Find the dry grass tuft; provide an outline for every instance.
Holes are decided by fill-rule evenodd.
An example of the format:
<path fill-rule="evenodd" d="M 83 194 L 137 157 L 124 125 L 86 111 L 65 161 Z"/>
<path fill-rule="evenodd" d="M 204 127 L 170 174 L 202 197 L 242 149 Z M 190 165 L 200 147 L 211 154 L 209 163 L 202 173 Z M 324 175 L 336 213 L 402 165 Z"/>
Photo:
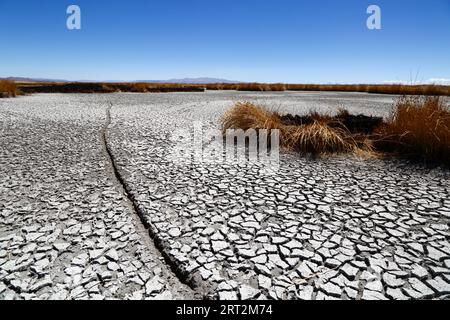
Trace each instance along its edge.
<path fill-rule="evenodd" d="M 4 98 L 11 97 L 15 97 L 18 95 L 18 91 L 16 85 L 13 81 L 5 80 L 0 80 L 0 98 L 6 97 Z"/>
<path fill-rule="evenodd" d="M 284 129 L 281 136 L 283 140 L 281 143 L 286 149 L 315 155 L 333 153 L 347 153 L 355 151 L 358 147 L 356 141 L 352 139 L 350 133 L 344 129 L 340 128 L 332 128 L 325 122 L 315 121 L 311 124 L 299 126 L 291 126 Z"/>
<path fill-rule="evenodd" d="M 281 129 L 282 125 L 281 119 L 277 113 L 268 111 L 263 108 L 247 102 L 238 102 L 235 106 L 224 114 L 221 119 L 222 127 L 224 132 L 228 129 L 240 129 L 247 130 L 251 128 L 258 129 Z"/>
<path fill-rule="evenodd" d="M 376 133 L 380 136 L 376 143 L 377 148 L 384 151 L 397 153 L 402 156 L 412 157 L 426 161 L 450 163 L 450 111 L 443 101 L 437 97 L 403 97 L 397 101 L 391 115 L 386 123 L 377 128 Z"/>

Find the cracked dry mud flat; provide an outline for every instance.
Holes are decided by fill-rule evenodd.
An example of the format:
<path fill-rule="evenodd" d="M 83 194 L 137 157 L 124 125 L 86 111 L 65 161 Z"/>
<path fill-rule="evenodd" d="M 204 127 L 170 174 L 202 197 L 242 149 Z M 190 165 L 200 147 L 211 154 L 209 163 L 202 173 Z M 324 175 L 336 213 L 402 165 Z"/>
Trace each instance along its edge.
<path fill-rule="evenodd" d="M 450 183 L 448 170 L 423 168 L 398 161 L 364 160 L 347 157 L 334 157 L 313 160 L 290 154 L 281 154 L 281 169 L 274 175 L 261 175 L 258 166 L 226 163 L 184 165 L 168 157 L 175 143 L 170 140 L 173 128 L 191 128 L 193 121 L 203 120 L 205 127 L 215 127 L 221 114 L 236 101 L 250 101 L 274 107 L 281 111 L 302 113 L 311 108 L 328 111 L 344 106 L 352 112 L 386 116 L 393 96 L 335 93 L 256 93 L 208 92 L 204 93 L 80 95 L 42 94 L 0 101 L 0 299 L 98 299 L 102 298 L 153 299 L 213 298 L 228 299 L 444 299 L 450 296 Z"/>

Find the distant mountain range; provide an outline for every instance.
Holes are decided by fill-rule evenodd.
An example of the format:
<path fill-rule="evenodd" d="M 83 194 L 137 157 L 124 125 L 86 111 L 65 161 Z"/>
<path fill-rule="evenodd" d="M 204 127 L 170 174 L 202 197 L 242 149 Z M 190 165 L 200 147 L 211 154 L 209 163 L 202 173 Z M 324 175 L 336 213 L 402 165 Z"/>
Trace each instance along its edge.
<path fill-rule="evenodd" d="M 6 77 L 4 78 L 0 78 L 0 80 L 7 80 L 21 82 L 68 82 L 68 81 L 60 79 L 54 79 L 36 78 L 18 77 Z"/>
<path fill-rule="evenodd" d="M 21 77 L 8 77 L 4 78 L 0 78 L 0 80 L 7 80 L 21 82 L 132 82 L 155 83 L 177 83 L 196 84 L 219 83 L 239 83 L 239 81 L 234 81 L 225 79 L 204 77 L 194 78 L 171 79 L 167 80 L 145 80 L 127 81 L 115 80 L 103 81 L 81 80 L 75 81 L 71 81 L 60 79 L 33 78 Z"/>

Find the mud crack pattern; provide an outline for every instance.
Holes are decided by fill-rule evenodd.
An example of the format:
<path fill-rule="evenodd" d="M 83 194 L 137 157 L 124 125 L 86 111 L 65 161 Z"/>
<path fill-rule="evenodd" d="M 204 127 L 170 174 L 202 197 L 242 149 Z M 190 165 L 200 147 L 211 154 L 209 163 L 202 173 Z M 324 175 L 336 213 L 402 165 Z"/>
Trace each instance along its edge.
<path fill-rule="evenodd" d="M 175 128 L 191 128 L 194 121 L 202 120 L 206 128 L 216 127 L 221 114 L 236 101 L 249 101 L 276 107 L 280 112 L 301 113 L 311 109 L 332 111 L 344 105 L 351 111 L 386 117 L 393 97 L 361 94 L 319 93 L 259 93 L 207 92 L 208 93 L 77 95 L 41 94 L 13 99 L 0 99 L 0 299 L 174 299 L 207 297 L 225 299 L 443 299 L 450 295 L 450 245 L 449 241 L 450 187 L 448 170 L 423 168 L 398 161 L 366 160 L 344 157 L 311 160 L 290 154 L 281 155 L 281 167 L 277 175 L 261 175 L 259 166 L 225 163 L 205 165 L 183 165 L 168 157 L 174 145 L 170 138 Z M 104 133 L 118 174 L 128 193 L 128 198 L 116 176 L 105 148 Z M 137 217 L 133 207 L 138 211 L 154 237 L 154 243 Z M 110 113 L 110 124 L 106 132 L 108 102 L 114 103 Z"/>

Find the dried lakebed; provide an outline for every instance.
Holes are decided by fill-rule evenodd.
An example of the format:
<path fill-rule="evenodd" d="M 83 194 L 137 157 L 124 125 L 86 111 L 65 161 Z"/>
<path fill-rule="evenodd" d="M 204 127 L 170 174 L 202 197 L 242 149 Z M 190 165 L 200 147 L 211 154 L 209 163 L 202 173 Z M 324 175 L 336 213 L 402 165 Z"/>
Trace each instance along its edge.
<path fill-rule="evenodd" d="M 398 161 L 364 160 L 346 157 L 335 157 L 313 160 L 290 154 L 281 154 L 281 167 L 276 175 L 261 175 L 257 166 L 230 164 L 184 165 L 169 157 L 175 142 L 170 139 L 175 128 L 191 128 L 194 121 L 202 120 L 205 127 L 215 127 L 221 114 L 236 101 L 248 101 L 274 107 L 283 112 L 301 113 L 313 108 L 320 111 L 334 111 L 339 107 L 346 107 L 351 112 L 379 116 L 388 115 L 393 96 L 343 93 L 261 93 L 208 92 L 204 93 L 75 95 L 47 94 L 0 100 L 0 299 L 51 298 L 98 299 L 102 298 L 153 299 L 213 298 L 230 299 L 400 299 L 447 298 L 450 293 L 450 179 L 448 170 L 423 168 Z"/>

